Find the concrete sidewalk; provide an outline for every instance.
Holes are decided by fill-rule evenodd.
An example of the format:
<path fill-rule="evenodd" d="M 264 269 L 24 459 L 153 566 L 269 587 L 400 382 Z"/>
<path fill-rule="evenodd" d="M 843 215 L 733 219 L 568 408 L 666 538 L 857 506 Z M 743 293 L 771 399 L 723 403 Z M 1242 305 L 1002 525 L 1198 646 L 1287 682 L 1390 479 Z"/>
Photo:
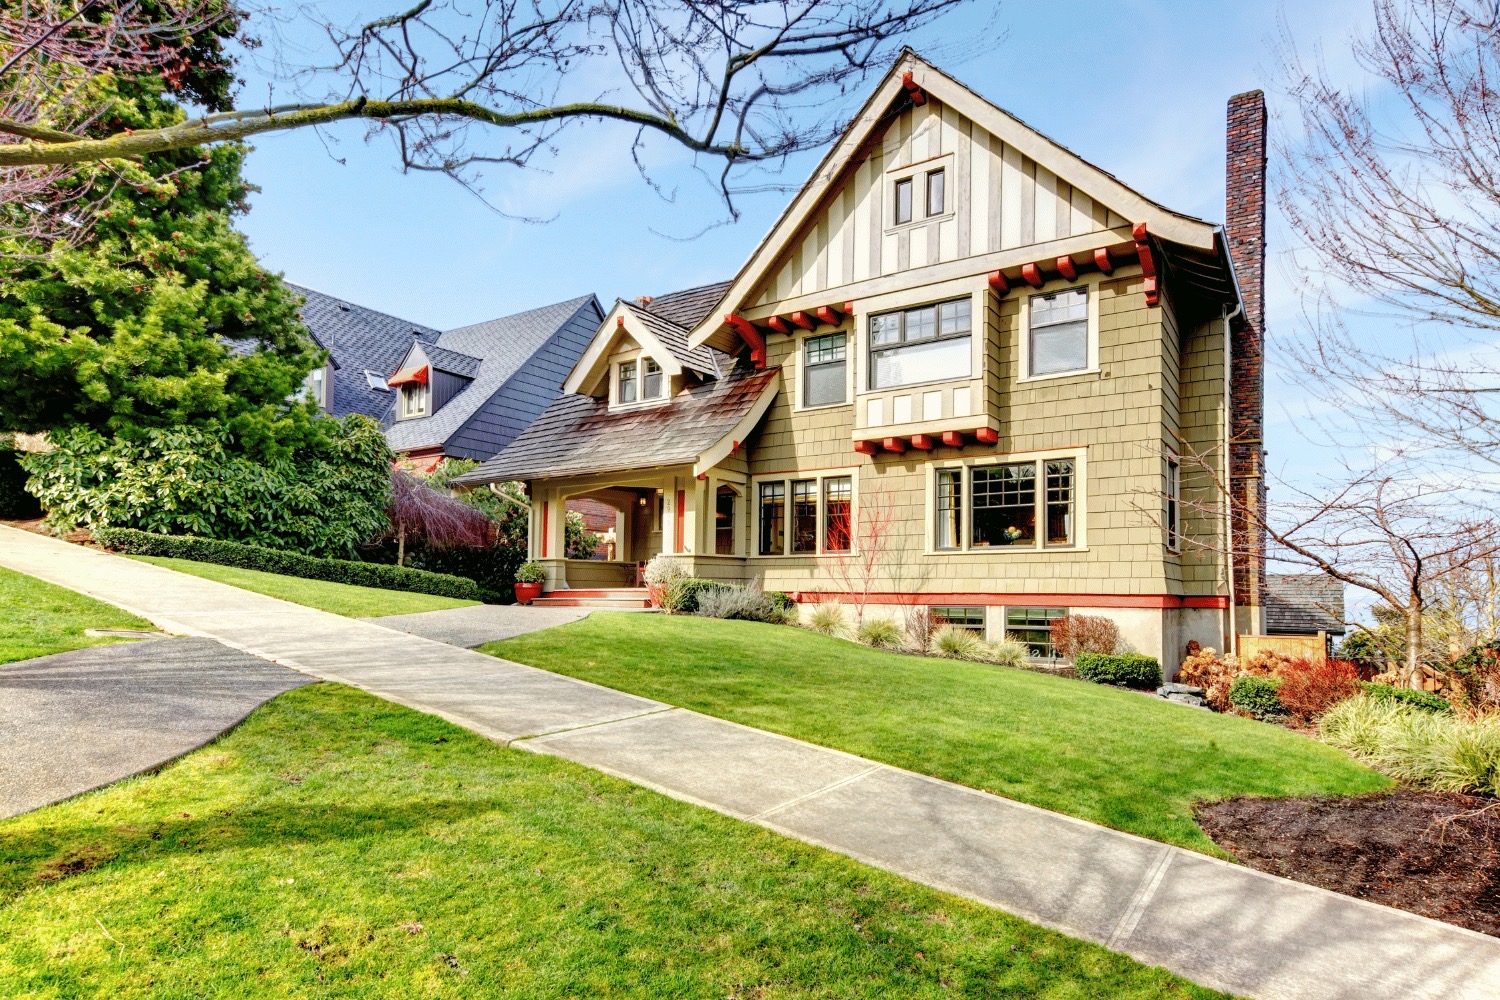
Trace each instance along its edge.
<path fill-rule="evenodd" d="M 464 648 L 471 648 L 580 620 L 592 612 L 589 608 L 544 608 L 516 605 L 476 605 L 428 612 L 363 619 L 375 624 Z"/>
<path fill-rule="evenodd" d="M 1500 997 L 1500 940 L 1268 875 L 909 772 L 424 639 L 26 533 L 0 527 L 0 564 L 124 607 L 169 629 L 199 633 L 324 679 L 348 683 L 527 750 L 560 756 L 999 908 L 1169 969 L 1203 985 L 1254 998 L 1370 999 Z"/>

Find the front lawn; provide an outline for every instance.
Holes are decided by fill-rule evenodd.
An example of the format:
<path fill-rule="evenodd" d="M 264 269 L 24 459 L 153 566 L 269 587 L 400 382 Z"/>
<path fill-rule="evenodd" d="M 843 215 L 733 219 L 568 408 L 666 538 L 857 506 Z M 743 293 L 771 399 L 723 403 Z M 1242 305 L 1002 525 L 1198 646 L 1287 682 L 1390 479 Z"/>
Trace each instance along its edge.
<path fill-rule="evenodd" d="M 479 602 L 403 591 L 394 591 L 276 574 L 183 559 L 147 556 L 129 556 L 140 561 L 227 584 L 287 601 L 349 617 L 373 617 L 414 613 L 468 606 Z"/>
<path fill-rule="evenodd" d="M 158 772 L 0 824 L 0 996 L 219 997 L 916 997 L 1139 998 L 1220 996 L 1157 969 L 778 835 L 557 759 L 505 748 L 437 719 L 346 688 L 320 684 L 282 695 L 220 741 Z"/>
<path fill-rule="evenodd" d="M 105 603 L 11 570 L 0 568 L 0 664 L 55 653 L 119 641 L 116 637 L 86 637 L 83 632 L 88 628 L 109 629 L 155 630 L 152 624 Z"/>
<path fill-rule="evenodd" d="M 595 614 L 579 622 L 482 647 L 484 652 L 950 780 L 1149 838 L 1223 856 L 1193 820 L 1193 803 L 1245 795 L 1282 796 L 1354 794 L 1386 788 L 1392 783 L 1338 750 L 1278 727 L 1180 706 L 1132 692 L 1014 669 L 883 652 L 789 627 L 691 617 Z"/>

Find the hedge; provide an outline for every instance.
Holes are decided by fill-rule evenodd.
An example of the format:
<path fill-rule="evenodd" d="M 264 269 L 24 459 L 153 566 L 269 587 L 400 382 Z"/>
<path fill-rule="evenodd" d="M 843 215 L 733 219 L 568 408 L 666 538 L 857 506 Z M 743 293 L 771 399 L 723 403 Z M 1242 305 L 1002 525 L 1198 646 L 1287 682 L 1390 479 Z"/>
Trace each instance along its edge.
<path fill-rule="evenodd" d="M 1161 684 L 1162 677 L 1160 665 L 1156 658 L 1138 654 L 1113 655 L 1097 654 L 1079 654 L 1074 659 L 1074 668 L 1080 678 L 1090 682 L 1143 689 L 1154 689 Z"/>
<path fill-rule="evenodd" d="M 1450 712 L 1453 708 L 1448 701 L 1440 696 L 1429 692 L 1372 682 L 1366 682 L 1361 685 L 1364 691 L 1371 700 L 1379 702 L 1398 702 L 1435 712 Z"/>
<path fill-rule="evenodd" d="M 1286 715 L 1288 711 L 1279 698 L 1280 680 L 1270 677 L 1242 676 L 1235 679 L 1228 697 L 1232 706 L 1263 722 Z"/>
<path fill-rule="evenodd" d="M 423 593 L 459 599 L 481 600 L 481 588 L 471 579 L 391 565 L 324 558 L 240 543 L 189 536 L 164 535 L 124 528 L 99 528 L 93 534 L 95 542 L 105 548 L 122 553 L 177 558 L 318 580 L 384 589 Z"/>

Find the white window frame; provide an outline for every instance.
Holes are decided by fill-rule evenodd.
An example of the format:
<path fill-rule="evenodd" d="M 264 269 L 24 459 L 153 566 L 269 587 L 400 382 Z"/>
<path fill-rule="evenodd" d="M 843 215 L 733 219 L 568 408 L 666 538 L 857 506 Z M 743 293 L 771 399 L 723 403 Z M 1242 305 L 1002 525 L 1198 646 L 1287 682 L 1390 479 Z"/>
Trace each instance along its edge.
<path fill-rule="evenodd" d="M 417 419 L 428 415 L 431 397 L 431 386 L 426 383 L 412 381 L 399 386 L 398 419 Z M 414 398 L 420 401 L 418 405 L 413 405 Z"/>
<path fill-rule="evenodd" d="M 855 380 L 856 358 L 859 341 L 854 330 L 838 329 L 836 330 L 800 331 L 795 340 L 795 360 L 796 392 L 793 407 L 795 411 L 825 410 L 830 408 L 853 405 L 856 384 Z M 841 333 L 845 336 L 845 395 L 841 402 L 810 405 L 805 404 L 807 379 L 806 341 Z"/>
<path fill-rule="evenodd" d="M 639 358 L 633 357 L 617 361 L 613 366 L 614 376 L 614 396 L 616 404 L 623 407 L 633 405 L 641 401 L 642 380 L 641 376 L 642 366 Z M 627 383 L 624 370 L 628 367 L 632 370 L 628 381 L 634 393 L 634 398 L 626 399 L 623 394 Z"/>
<path fill-rule="evenodd" d="M 1020 310 L 1017 383 L 1027 383 L 1099 374 L 1099 359 L 1099 287 L 1104 276 L 1097 273 L 1081 276 L 1074 282 L 1057 281 L 1046 283 L 1040 290 L 1026 287 Z M 1084 368 L 1038 375 L 1030 375 L 1031 309 L 1034 298 L 1077 288 L 1085 288 L 1087 296 L 1087 364 Z"/>
<path fill-rule="evenodd" d="M 749 518 L 750 543 L 746 549 L 749 559 L 829 559 L 852 555 L 858 550 L 857 526 L 860 498 L 858 466 L 801 472 L 793 471 L 753 476 L 746 490 L 752 508 Z M 843 551 L 828 551 L 825 547 L 826 538 L 827 496 L 826 480 L 848 478 L 851 486 L 851 517 L 849 548 Z M 811 480 L 815 482 L 817 514 L 816 550 L 807 552 L 792 552 L 792 538 L 794 533 L 793 482 Z M 781 482 L 785 488 L 782 502 L 784 514 L 781 552 L 766 554 L 760 552 L 761 526 L 761 484 Z"/>
<path fill-rule="evenodd" d="M 980 368 L 976 367 L 975 352 L 976 333 L 983 331 L 985 318 L 980 306 L 971 294 L 957 294 L 939 299 L 870 310 L 862 316 L 862 354 L 865 384 L 863 390 L 865 394 L 900 392 L 923 386 L 952 382 L 966 382 L 974 380 Z M 934 338 L 919 343 L 939 343 L 964 339 L 969 347 L 969 374 L 877 387 L 872 384 L 875 374 L 874 353 L 880 351 L 897 350 L 906 345 L 905 340 L 893 345 L 877 346 L 871 329 L 875 318 L 887 315 L 903 315 L 910 311 L 929 307 L 935 309 L 934 324 L 940 330 L 941 306 L 967 300 L 970 312 L 969 329 L 964 337 L 953 336 L 943 337 L 940 333 Z"/>
<path fill-rule="evenodd" d="M 660 362 L 639 346 L 610 356 L 608 364 L 608 403 L 611 412 L 663 405 L 671 399 L 672 387 L 671 376 Z M 622 384 L 620 375 L 622 367 L 631 364 L 635 365 L 636 400 L 626 402 L 621 399 Z M 645 397 L 646 362 L 657 365 L 661 370 L 661 390 L 659 396 Z"/>
<path fill-rule="evenodd" d="M 882 194 L 884 229 L 887 233 L 896 232 L 954 218 L 956 214 L 956 175 L 954 167 L 955 155 L 950 152 L 909 164 L 892 167 L 885 172 L 882 179 L 884 190 Z M 926 212 L 928 204 L 928 173 L 942 171 L 944 175 L 944 211 L 930 215 Z M 912 218 L 905 222 L 896 222 L 896 184 L 909 179 L 912 184 Z"/>
<path fill-rule="evenodd" d="M 994 556 L 1040 556 L 1087 551 L 1087 448 L 1080 447 L 953 459 L 929 463 L 925 475 L 925 506 L 924 555 L 945 557 Z M 973 546 L 972 468 L 1029 463 L 1036 465 L 1038 473 L 1035 490 L 1037 537 L 1032 544 Z M 1045 536 L 1046 497 L 1045 466 L 1048 461 L 1070 460 L 1074 463 L 1073 478 L 1073 539 L 1071 544 L 1047 544 Z M 962 500 L 958 548 L 937 548 L 937 471 L 962 469 Z"/>

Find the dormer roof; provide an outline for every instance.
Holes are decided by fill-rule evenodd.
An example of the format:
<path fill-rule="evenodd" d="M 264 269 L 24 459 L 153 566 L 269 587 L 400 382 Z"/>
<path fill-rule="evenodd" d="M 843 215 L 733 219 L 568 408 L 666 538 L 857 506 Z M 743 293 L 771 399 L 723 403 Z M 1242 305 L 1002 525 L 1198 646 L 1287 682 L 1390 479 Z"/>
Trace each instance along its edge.
<path fill-rule="evenodd" d="M 688 327 L 669 319 L 658 310 L 657 303 L 665 301 L 665 311 L 677 316 L 701 315 L 701 303 L 722 292 L 694 289 L 684 293 L 674 293 L 650 300 L 649 305 L 619 299 L 603 321 L 596 336 L 570 373 L 562 388 L 565 393 L 599 394 L 600 387 L 607 384 L 609 357 L 622 337 L 631 337 L 670 377 L 690 372 L 700 380 L 716 378 L 734 366 L 731 358 L 709 347 L 691 347 L 688 341 Z M 703 286 L 714 290 L 720 286 Z"/>

